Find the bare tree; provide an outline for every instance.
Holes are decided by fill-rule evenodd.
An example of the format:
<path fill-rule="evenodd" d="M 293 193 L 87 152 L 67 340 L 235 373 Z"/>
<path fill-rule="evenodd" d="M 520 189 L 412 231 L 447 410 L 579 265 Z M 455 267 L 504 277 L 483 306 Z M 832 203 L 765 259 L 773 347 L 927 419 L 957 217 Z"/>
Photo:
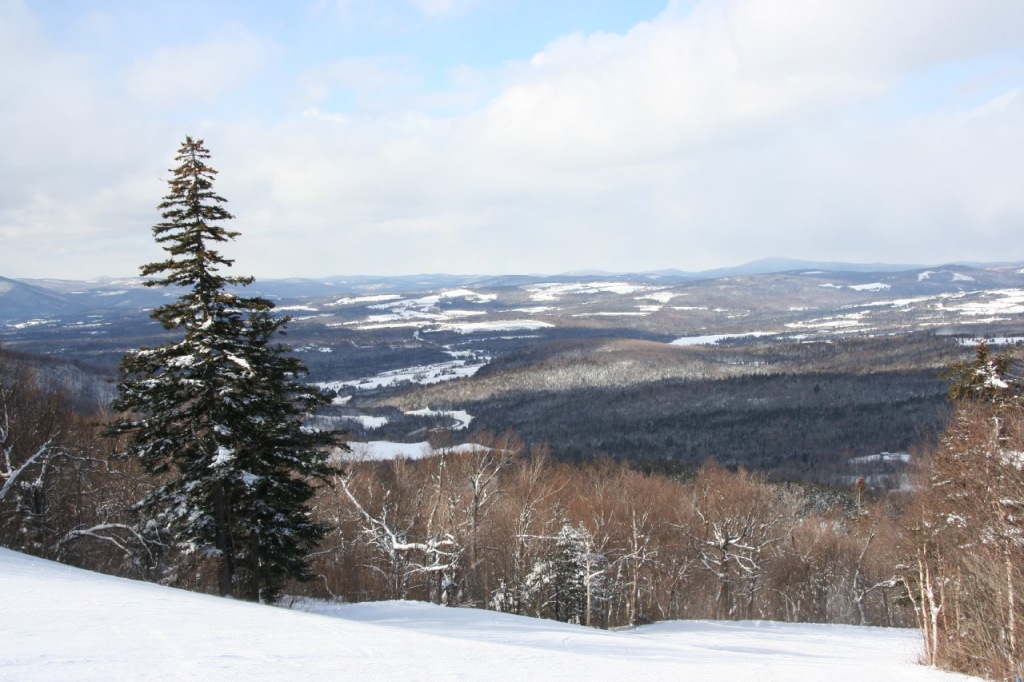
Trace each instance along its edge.
<path fill-rule="evenodd" d="M 694 523 L 683 528 L 691 537 L 702 567 L 717 579 L 716 618 L 727 619 L 750 617 L 763 573 L 772 556 L 769 550 L 784 538 L 783 531 L 795 510 L 788 500 L 779 498 L 778 492 L 742 470 L 734 475 L 714 463 L 702 466 L 693 484 L 692 508 Z"/>
<path fill-rule="evenodd" d="M 913 553 L 903 562 L 901 577 L 909 598 L 914 601 L 925 638 L 927 658 L 931 663 L 974 674 L 1001 677 L 1024 673 L 1021 639 L 1024 635 L 1021 563 L 1024 559 L 1024 410 L 1014 401 L 972 401 L 960 403 L 949 428 L 927 464 L 923 485 L 907 527 L 913 542 Z"/>

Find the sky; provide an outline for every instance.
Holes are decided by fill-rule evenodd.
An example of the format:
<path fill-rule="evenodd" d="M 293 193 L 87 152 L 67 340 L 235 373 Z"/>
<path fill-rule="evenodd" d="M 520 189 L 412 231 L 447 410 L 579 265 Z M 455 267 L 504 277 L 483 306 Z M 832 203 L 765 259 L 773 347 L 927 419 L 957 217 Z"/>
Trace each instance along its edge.
<path fill-rule="evenodd" d="M 222 250 L 236 261 L 233 274 L 270 278 L 432 273 L 489 274 L 710 269 L 772 256 L 835 261 L 933 264 L 1024 260 L 1024 4 L 1017 0 L 303 0 L 284 2 L 251 0 L 0 0 L 0 277 L 77 279 L 136 275 L 140 265 L 164 258 L 151 234 L 177 149 L 187 134 L 204 140 L 239 238 Z"/>

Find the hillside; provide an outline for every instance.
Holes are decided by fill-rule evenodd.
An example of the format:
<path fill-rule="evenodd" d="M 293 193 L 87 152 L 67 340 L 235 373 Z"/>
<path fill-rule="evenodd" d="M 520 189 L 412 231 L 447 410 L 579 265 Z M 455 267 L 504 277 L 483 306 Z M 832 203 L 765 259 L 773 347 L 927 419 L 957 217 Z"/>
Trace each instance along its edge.
<path fill-rule="evenodd" d="M 710 273 L 649 273 L 636 275 L 344 277 L 257 282 L 253 291 L 275 298 L 280 313 L 292 316 L 287 339 L 310 369 L 309 379 L 339 394 L 331 413 L 363 440 L 421 442 L 429 430 L 460 427 L 443 414 L 456 411 L 472 416 L 472 429 L 517 431 L 530 442 L 549 441 L 556 456 L 567 459 L 605 455 L 678 469 L 712 458 L 784 476 L 838 484 L 847 479 L 846 461 L 883 452 L 909 452 L 941 431 L 948 413 L 941 368 L 968 355 L 979 337 L 1006 346 L 1024 339 L 1024 276 L 1021 265 L 869 266 L 771 261 Z M 145 312 L 168 293 L 144 288 L 140 280 L 57 281 L 39 279 L 8 290 L 9 315 L 0 310 L 0 341 L 9 348 L 75 361 L 96 371 L 96 384 L 114 373 L 125 349 L 161 343 L 167 336 Z"/>
<path fill-rule="evenodd" d="M 546 680 L 557 679 L 618 680 L 828 680 L 840 682 L 972 680 L 915 664 L 920 648 L 917 631 L 861 627 L 750 622 L 670 622 L 613 632 L 470 609 L 451 609 L 414 602 L 388 602 L 351 605 L 297 604 L 291 610 L 234 601 L 87 572 L 0 549 L 0 586 L 5 596 L 4 617 L 11 625 L 0 639 L 0 679 L 105 681 L 115 679 L 179 680 L 186 679 L 324 680 L 341 678 L 364 680 Z"/>

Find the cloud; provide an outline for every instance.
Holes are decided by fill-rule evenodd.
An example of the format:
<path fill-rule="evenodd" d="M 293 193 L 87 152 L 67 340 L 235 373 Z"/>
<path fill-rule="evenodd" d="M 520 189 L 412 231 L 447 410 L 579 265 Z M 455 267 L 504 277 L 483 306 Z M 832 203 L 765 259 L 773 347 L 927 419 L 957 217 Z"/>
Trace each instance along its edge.
<path fill-rule="evenodd" d="M 553 42 L 535 55 L 527 68 L 518 71 L 484 113 L 481 133 L 488 145 L 514 154 L 516 150 L 539 151 L 553 161 L 617 162 L 651 158 L 752 135 L 765 135 L 830 116 L 852 105 L 884 95 L 917 68 L 970 54 L 981 46 L 996 50 L 1024 29 L 1024 11 L 1007 11 L 1008 3 L 888 2 L 827 3 L 799 0 L 781 6 L 761 0 L 738 0 L 731 2 L 704 2 L 687 12 L 673 5 L 652 22 L 640 24 L 625 34 L 568 35 Z"/>
<path fill-rule="evenodd" d="M 371 26 L 406 27 L 420 23 L 424 20 L 447 20 L 463 17 L 471 12 L 481 0 L 398 0 L 394 2 L 382 2 L 378 0 L 319 0 L 312 5 L 311 10 L 315 15 L 324 15 L 325 11 L 336 19 L 349 24 L 355 24 L 362 21 Z"/>
<path fill-rule="evenodd" d="M 239 26 L 213 42 L 154 48 L 115 80 L 100 78 L 89 56 L 51 46 L 26 11 L 18 11 L 17 47 L 0 43 L 0 56 L 18 67 L 0 72 L 0 88 L 13 95 L 0 112 L 0 140 L 10 152 L 0 158 L 0 234 L 8 254 L 0 254 L 0 275 L 30 261 L 18 247 L 27 234 L 57 240 L 80 255 L 61 266 L 120 275 L 155 257 L 137 245 L 147 238 L 175 145 L 186 132 L 205 137 L 242 237 L 233 247 L 240 272 L 264 277 L 347 273 L 472 272 L 554 272 L 581 269 L 631 270 L 714 267 L 771 255 L 840 260 L 923 262 L 1002 259 L 1024 250 L 1024 201 L 1015 180 L 1024 176 L 1024 55 L 1017 36 L 1024 34 L 1024 8 L 1018 2 L 937 0 L 839 2 L 724 0 L 670 5 L 660 15 L 623 33 L 572 34 L 537 47 L 532 57 L 487 71 L 470 65 L 433 90 L 416 55 L 381 54 L 286 63 L 276 39 Z M 259 91 L 277 103 L 254 114 L 243 110 L 267 72 L 279 76 L 288 67 L 290 79 Z"/>
<path fill-rule="evenodd" d="M 423 80 L 417 72 L 417 67 L 410 58 L 402 55 L 377 55 L 338 59 L 318 65 L 304 73 L 300 78 L 306 103 L 318 105 L 329 101 L 333 98 L 352 99 L 355 109 L 367 112 L 379 112 L 401 108 L 421 85 Z"/>
<path fill-rule="evenodd" d="M 448 16 L 461 13 L 468 11 L 469 7 L 474 4 L 475 0 L 411 0 L 412 4 L 427 17 L 431 17 Z"/>
<path fill-rule="evenodd" d="M 130 94 L 147 105 L 163 107 L 178 107 L 194 105 L 197 101 L 205 103 L 229 97 L 256 79 L 277 50 L 267 41 L 240 29 L 228 31 L 226 36 L 205 42 L 159 47 L 133 64 L 126 75 L 126 88 Z"/>

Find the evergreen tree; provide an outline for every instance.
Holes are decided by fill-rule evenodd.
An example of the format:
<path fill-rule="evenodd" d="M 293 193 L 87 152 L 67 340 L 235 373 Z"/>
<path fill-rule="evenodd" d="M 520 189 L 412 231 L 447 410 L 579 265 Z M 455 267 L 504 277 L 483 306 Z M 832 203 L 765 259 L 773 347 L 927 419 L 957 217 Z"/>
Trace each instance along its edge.
<path fill-rule="evenodd" d="M 555 542 L 551 560 L 553 571 L 552 583 L 554 590 L 553 603 L 556 620 L 579 624 L 587 623 L 587 548 L 583 531 L 564 522 Z"/>
<path fill-rule="evenodd" d="M 564 520 L 561 529 L 545 557 L 535 561 L 532 570 L 525 580 L 521 592 L 523 602 L 534 605 L 537 615 L 543 615 L 546 611 L 557 621 L 591 625 L 591 615 L 600 611 L 610 598 L 611 593 L 607 586 L 604 574 L 608 563 L 605 556 L 591 547 L 593 539 L 583 526 L 575 527 Z M 497 611 L 508 607 L 513 601 L 513 594 L 505 588 L 505 592 L 495 594 L 492 599 Z"/>
<path fill-rule="evenodd" d="M 182 331 L 182 338 L 162 346 L 130 352 L 121 363 L 123 377 L 113 408 L 127 414 L 116 421 L 110 432 L 130 435 L 126 456 L 135 457 L 159 482 L 140 502 L 150 532 L 168 533 L 178 547 L 217 558 L 219 593 L 254 600 L 276 598 L 285 579 L 306 577 L 306 556 L 318 543 L 326 530 L 312 522 L 305 504 L 313 494 L 313 480 L 327 472 L 326 447 L 335 443 L 333 434 L 303 429 L 303 417 L 330 398 L 296 380 L 306 369 L 274 340 L 288 320 L 271 316 L 272 303 L 264 298 L 238 296 L 229 288 L 251 284 L 252 278 L 223 276 L 220 271 L 233 263 L 214 249 L 216 243 L 232 240 L 238 235 L 221 224 L 233 217 L 213 189 L 214 170 L 206 164 L 209 154 L 202 141 L 186 137 L 169 181 L 170 192 L 159 206 L 163 220 L 153 227 L 154 238 L 170 256 L 166 260 L 142 266 L 142 275 L 160 275 L 145 285 L 174 287 L 182 293 L 177 300 L 155 309 L 152 314 L 167 330 Z"/>
<path fill-rule="evenodd" d="M 976 346 L 973 360 L 954 363 L 948 366 L 942 376 L 950 382 L 948 396 L 951 401 L 973 401 L 1006 404 L 1019 400 L 1021 389 L 1020 382 L 1013 375 L 1015 361 L 1011 352 L 995 353 L 983 339 Z"/>

